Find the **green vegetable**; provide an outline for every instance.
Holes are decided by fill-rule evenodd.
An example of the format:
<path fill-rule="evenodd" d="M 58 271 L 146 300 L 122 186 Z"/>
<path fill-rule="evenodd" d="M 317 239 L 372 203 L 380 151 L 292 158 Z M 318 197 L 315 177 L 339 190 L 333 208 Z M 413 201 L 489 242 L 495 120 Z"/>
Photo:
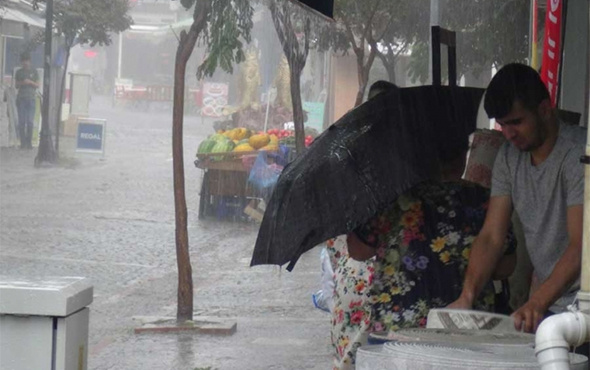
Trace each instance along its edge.
<path fill-rule="evenodd" d="M 197 153 L 199 154 L 203 154 L 210 153 L 214 147 L 218 142 L 214 140 L 208 139 L 206 139 L 200 143 Z"/>

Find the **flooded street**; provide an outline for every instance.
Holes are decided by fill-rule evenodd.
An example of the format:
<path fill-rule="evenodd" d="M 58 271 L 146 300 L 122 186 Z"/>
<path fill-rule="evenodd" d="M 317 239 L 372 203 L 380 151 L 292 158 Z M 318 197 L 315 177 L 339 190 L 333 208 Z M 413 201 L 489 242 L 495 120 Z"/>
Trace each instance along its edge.
<path fill-rule="evenodd" d="M 176 316 L 177 271 L 175 250 L 171 142 L 171 114 L 164 109 L 148 110 L 113 108 L 109 98 L 94 96 L 91 105 L 91 116 L 107 119 L 106 154 L 104 160 L 97 156 L 78 156 L 57 167 L 34 169 L 33 162 L 36 151 L 2 148 L 0 159 L 1 197 L 0 271 L 5 276 L 81 276 L 89 278 L 94 286 L 94 301 L 91 307 L 89 369 L 100 369 L 327 369 L 330 365 L 329 315 L 312 307 L 311 294 L 319 288 L 320 263 L 318 249 L 303 255 L 292 274 L 273 266 L 248 267 L 257 232 L 258 224 L 197 219 L 202 171 L 193 165 L 197 145 L 213 131 L 211 121 L 192 116 L 185 117 L 184 149 L 191 260 L 193 269 L 195 320 L 202 316 L 233 319 L 237 322 L 237 332 L 230 336 L 214 336 L 198 334 L 134 334 L 133 329 L 139 326 L 134 316 Z"/>

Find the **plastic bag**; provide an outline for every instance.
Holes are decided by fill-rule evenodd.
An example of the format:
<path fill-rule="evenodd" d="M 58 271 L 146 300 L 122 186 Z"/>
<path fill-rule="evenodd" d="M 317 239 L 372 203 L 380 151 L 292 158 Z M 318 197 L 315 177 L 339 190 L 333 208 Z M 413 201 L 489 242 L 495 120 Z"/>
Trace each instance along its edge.
<path fill-rule="evenodd" d="M 312 295 L 312 299 L 315 307 L 327 312 L 332 312 L 334 307 L 333 294 L 335 286 L 333 269 L 327 249 L 324 247 L 321 252 L 320 258 L 321 264 L 321 289 Z"/>
<path fill-rule="evenodd" d="M 261 151 L 255 161 L 249 175 L 248 182 L 252 183 L 258 190 L 267 190 L 273 188 L 277 181 L 284 167 L 274 163 L 268 163 L 269 154 L 265 151 Z"/>

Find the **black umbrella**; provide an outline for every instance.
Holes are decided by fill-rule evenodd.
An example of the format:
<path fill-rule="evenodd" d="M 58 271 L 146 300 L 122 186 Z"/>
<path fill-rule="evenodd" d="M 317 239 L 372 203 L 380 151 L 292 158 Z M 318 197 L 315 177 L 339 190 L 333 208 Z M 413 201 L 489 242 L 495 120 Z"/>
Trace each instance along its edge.
<path fill-rule="evenodd" d="M 437 167 L 436 157 L 440 146 L 453 140 L 458 135 L 467 135 L 475 130 L 478 105 L 483 93 L 483 89 L 439 86 L 423 86 L 410 88 L 397 89 L 386 94 L 381 94 L 348 113 L 316 139 L 307 151 L 299 156 L 283 170 L 264 214 L 250 265 L 269 264 L 282 265 L 289 262 L 288 270 L 292 270 L 300 255 L 332 237 L 349 232 L 370 218 L 393 201 L 403 192 L 418 183 L 432 177 Z"/>

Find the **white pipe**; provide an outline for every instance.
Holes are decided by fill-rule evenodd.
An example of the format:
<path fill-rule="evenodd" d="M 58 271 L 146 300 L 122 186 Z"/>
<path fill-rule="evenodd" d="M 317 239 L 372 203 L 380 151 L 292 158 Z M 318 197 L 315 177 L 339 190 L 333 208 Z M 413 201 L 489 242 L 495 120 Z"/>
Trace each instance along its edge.
<path fill-rule="evenodd" d="M 570 370 L 569 350 L 571 346 L 578 346 L 584 343 L 590 339 L 590 317 L 580 312 L 567 312 L 551 316 L 543 320 L 536 333 L 536 340 L 535 351 L 541 370 Z"/>

